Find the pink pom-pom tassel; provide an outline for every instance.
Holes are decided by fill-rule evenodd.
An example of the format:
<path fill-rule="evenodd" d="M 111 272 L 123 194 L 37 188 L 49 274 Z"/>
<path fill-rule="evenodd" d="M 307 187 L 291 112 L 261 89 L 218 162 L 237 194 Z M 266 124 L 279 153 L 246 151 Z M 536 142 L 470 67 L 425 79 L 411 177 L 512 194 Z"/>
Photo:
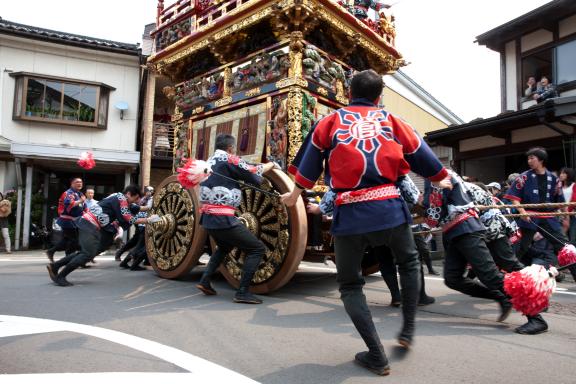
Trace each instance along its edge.
<path fill-rule="evenodd" d="M 94 159 L 93 156 L 92 152 L 88 151 L 86 151 L 81 153 L 79 160 L 77 162 L 78 165 L 84 169 L 89 170 L 95 167 L 96 164 Z"/>
<path fill-rule="evenodd" d="M 576 263 L 576 247 L 573 246 L 575 245 L 570 244 L 566 244 L 560 251 L 558 254 L 558 262 L 560 266 L 563 266 L 571 264 Z"/>
<path fill-rule="evenodd" d="M 504 291 L 511 297 L 511 301 L 514 308 L 525 315 L 534 316 L 538 314 L 548 307 L 550 298 L 555 289 L 556 285 L 554 277 L 554 273 L 550 274 L 542 265 L 532 265 L 521 270 L 506 274 L 504 278 Z"/>
<path fill-rule="evenodd" d="M 177 177 L 182 186 L 186 188 L 192 188 L 196 186 L 205 180 L 210 176 L 211 171 L 210 164 L 204 161 L 199 160 L 195 159 L 189 159 L 183 167 L 177 169 L 178 174 Z"/>

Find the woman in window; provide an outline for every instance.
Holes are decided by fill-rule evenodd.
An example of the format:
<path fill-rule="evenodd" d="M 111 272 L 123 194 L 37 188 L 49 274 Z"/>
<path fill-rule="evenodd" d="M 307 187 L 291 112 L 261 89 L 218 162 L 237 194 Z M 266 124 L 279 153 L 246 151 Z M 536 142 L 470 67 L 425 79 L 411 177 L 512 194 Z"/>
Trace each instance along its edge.
<path fill-rule="evenodd" d="M 535 93 L 532 97 L 539 103 L 543 102 L 545 100 L 559 96 L 557 94 L 555 85 L 550 82 L 547 76 L 542 76 L 541 81 L 540 79 L 539 85 Z"/>

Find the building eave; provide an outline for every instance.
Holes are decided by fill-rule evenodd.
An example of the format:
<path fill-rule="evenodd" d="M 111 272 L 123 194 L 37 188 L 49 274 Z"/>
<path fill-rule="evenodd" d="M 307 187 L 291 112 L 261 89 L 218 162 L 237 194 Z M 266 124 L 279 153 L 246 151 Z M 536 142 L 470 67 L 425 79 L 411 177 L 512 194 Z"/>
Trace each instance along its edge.
<path fill-rule="evenodd" d="M 461 140 L 487 135 L 496 135 L 501 136 L 507 132 L 541 124 L 559 121 L 572 125 L 574 122 L 565 122 L 564 119 L 570 119 L 576 123 L 576 96 L 570 97 L 562 97 L 548 100 L 540 104 L 530 108 L 518 111 L 501 114 L 490 118 L 477 120 L 467 123 L 427 133 L 425 137 L 427 142 L 451 146 Z"/>
<path fill-rule="evenodd" d="M 505 43 L 509 41 L 538 29 L 553 29 L 553 23 L 550 21 L 555 21 L 576 13 L 576 1 L 572 0 L 555 0 L 541 6 L 527 13 L 482 34 L 476 37 L 476 42 L 498 52 L 502 50 Z"/>

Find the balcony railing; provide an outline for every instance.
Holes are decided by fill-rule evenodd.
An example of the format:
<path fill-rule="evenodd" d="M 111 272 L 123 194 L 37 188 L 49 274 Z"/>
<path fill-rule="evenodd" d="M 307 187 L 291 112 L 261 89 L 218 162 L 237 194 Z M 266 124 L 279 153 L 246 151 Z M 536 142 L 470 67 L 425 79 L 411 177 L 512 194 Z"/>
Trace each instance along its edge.
<path fill-rule="evenodd" d="M 158 9 L 156 32 L 154 32 L 156 52 L 159 52 L 179 40 L 209 26 L 218 21 L 230 13 L 244 7 L 249 3 L 253 3 L 259 0 L 226 0 L 219 2 L 215 2 L 208 0 L 179 0 L 165 9 L 161 5 Z M 362 8 L 344 0 L 329 0 L 355 16 L 362 23 L 392 46 L 396 45 L 394 41 L 396 33 L 395 29 L 394 16 L 384 11 L 385 7 L 378 3 L 372 7 L 377 10 L 375 19 L 370 18 L 368 14 Z"/>
<path fill-rule="evenodd" d="M 172 159 L 173 155 L 174 139 L 174 127 L 172 124 L 160 123 L 154 123 L 153 127 L 152 148 L 152 158 L 157 159 Z"/>
<path fill-rule="evenodd" d="M 181 39 L 194 33 L 199 30 L 207 27 L 225 16 L 229 13 L 238 9 L 248 3 L 258 1 L 256 0 L 229 0 L 214 4 L 208 0 L 180 0 L 165 9 L 159 8 L 159 13 L 157 19 L 157 25 L 155 35 L 155 42 L 156 52 L 160 51 Z"/>

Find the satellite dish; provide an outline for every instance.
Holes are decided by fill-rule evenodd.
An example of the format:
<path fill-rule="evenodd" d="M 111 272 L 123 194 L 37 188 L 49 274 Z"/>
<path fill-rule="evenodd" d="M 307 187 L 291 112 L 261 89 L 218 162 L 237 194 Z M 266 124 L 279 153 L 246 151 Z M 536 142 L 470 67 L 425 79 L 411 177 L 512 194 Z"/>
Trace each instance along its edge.
<path fill-rule="evenodd" d="M 120 101 L 116 103 L 115 106 L 118 110 L 123 111 L 128 109 L 128 103 L 124 101 Z"/>
<path fill-rule="evenodd" d="M 125 110 L 128 110 L 128 103 L 124 101 L 120 101 L 115 104 L 115 109 L 116 107 L 119 111 L 120 109 L 120 117 L 121 121 L 123 119 L 123 115 Z"/>

